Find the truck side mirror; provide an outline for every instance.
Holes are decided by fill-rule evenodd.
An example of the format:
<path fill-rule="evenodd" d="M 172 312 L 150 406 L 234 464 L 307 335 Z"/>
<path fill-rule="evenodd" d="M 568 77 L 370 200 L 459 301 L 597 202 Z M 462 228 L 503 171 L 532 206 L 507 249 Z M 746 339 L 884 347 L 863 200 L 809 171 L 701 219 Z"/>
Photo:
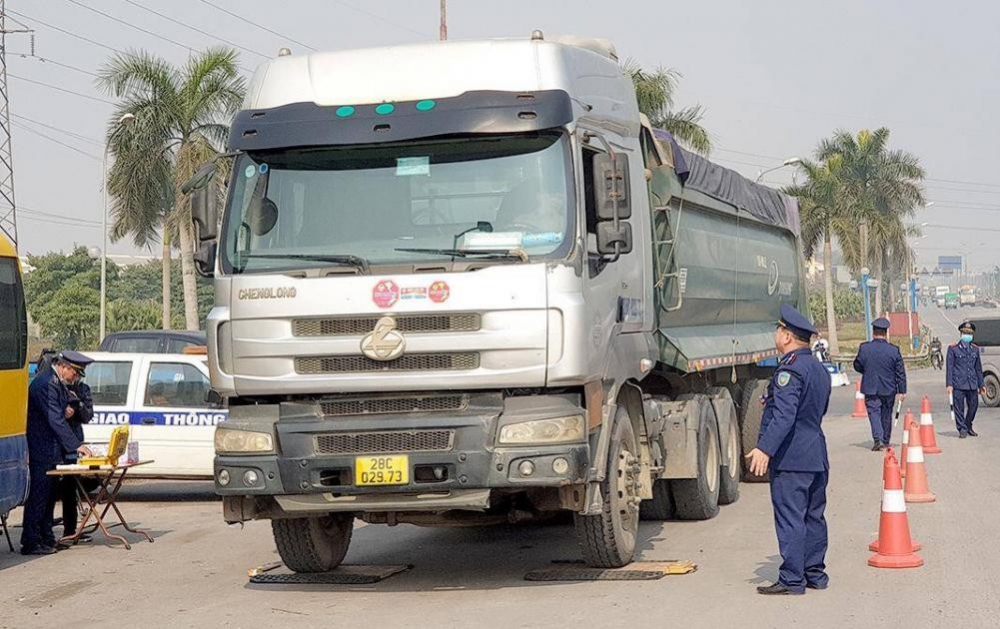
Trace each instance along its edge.
<path fill-rule="evenodd" d="M 212 241 L 202 243 L 198 250 L 195 251 L 193 257 L 196 272 L 203 277 L 210 278 L 214 277 L 214 270 L 217 252 L 217 243 Z"/>
<path fill-rule="evenodd" d="M 218 230 L 218 224 L 217 199 L 216 192 L 212 186 L 206 185 L 193 191 L 191 198 L 191 213 L 196 232 L 197 239 L 202 243 L 216 239 Z"/>
<path fill-rule="evenodd" d="M 596 207 L 598 220 L 628 219 L 631 215 L 630 196 L 628 192 L 629 173 L 627 157 L 603 153 L 595 156 L 594 160 Z"/>
<path fill-rule="evenodd" d="M 605 221 L 597 224 L 597 241 L 598 252 L 603 255 L 614 255 L 616 259 L 618 255 L 627 254 L 632 251 L 633 242 L 631 225 L 626 222 L 619 222 L 616 229 L 613 221 Z"/>

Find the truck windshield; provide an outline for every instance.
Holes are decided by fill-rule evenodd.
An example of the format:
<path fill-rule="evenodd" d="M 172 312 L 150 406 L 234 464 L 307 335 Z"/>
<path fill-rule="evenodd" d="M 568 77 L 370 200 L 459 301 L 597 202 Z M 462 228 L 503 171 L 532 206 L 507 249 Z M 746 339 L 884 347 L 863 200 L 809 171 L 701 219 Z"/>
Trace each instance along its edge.
<path fill-rule="evenodd" d="M 573 217 L 568 139 L 558 132 L 527 135 L 447 139 L 380 145 L 299 149 L 240 155 L 235 164 L 230 197 L 223 226 L 224 269 L 230 273 L 248 273 L 330 266 L 353 266 L 363 273 L 375 265 L 476 258 L 485 262 L 510 263 L 539 258 L 564 257 L 572 243 Z"/>

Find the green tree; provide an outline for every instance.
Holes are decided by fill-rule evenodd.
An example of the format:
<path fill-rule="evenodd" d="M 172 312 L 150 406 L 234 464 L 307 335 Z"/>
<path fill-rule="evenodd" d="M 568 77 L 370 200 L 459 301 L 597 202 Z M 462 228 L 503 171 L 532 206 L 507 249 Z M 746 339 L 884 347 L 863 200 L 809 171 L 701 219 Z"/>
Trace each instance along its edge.
<path fill-rule="evenodd" d="M 217 156 L 228 134 L 228 124 L 245 96 L 245 80 L 239 74 L 236 51 L 228 48 L 212 48 L 190 57 L 180 68 L 146 51 L 117 54 L 101 69 L 98 81 L 104 91 L 120 100 L 108 131 L 108 143 L 116 159 L 109 178 L 109 191 L 114 197 L 114 235 L 121 237 L 131 234 L 133 241 L 149 246 L 159 229 L 164 246 L 162 298 L 165 305 L 169 301 L 169 263 L 167 256 L 171 234 L 176 233 L 181 255 L 184 322 L 187 329 L 199 329 L 197 290 L 193 260 L 194 242 L 189 199 L 178 191 L 182 183 L 193 174 L 199 165 Z M 117 121 L 130 114 L 132 123 L 120 126 Z M 164 322 L 169 321 L 169 313 L 164 305 Z"/>
<path fill-rule="evenodd" d="M 705 155 L 709 154 L 712 148 L 712 141 L 709 133 L 701 124 L 705 109 L 700 105 L 690 106 L 679 110 L 675 109 L 675 94 L 682 75 L 675 69 L 658 67 L 652 72 L 644 70 L 635 60 L 629 59 L 624 63 L 623 70 L 631 79 L 635 88 L 639 110 L 647 116 L 654 127 L 661 128 L 669 132 L 680 142 L 692 150 Z"/>
<path fill-rule="evenodd" d="M 836 157 L 842 161 L 839 170 L 841 186 L 839 195 L 850 208 L 859 227 L 859 239 L 855 246 L 844 247 L 845 262 L 856 271 L 863 267 L 870 267 L 873 276 L 880 281 L 875 293 L 875 312 L 882 312 L 883 280 L 887 263 L 885 252 L 892 249 L 899 253 L 907 250 L 905 220 L 926 203 L 921 185 L 925 172 L 916 156 L 908 152 L 888 149 L 890 131 L 884 127 L 873 130 L 861 130 L 856 135 L 844 130 L 837 130 L 832 137 L 821 141 L 815 157 L 823 163 Z"/>

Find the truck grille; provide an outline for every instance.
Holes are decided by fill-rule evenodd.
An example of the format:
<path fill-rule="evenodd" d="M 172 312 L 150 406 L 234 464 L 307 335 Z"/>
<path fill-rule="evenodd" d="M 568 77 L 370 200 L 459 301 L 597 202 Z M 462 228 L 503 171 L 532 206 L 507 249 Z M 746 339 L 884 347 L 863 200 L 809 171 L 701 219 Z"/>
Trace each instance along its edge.
<path fill-rule="evenodd" d="M 369 398 L 359 399 L 327 400 L 320 403 L 321 409 L 324 416 L 341 416 L 419 412 L 432 412 L 461 411 L 468 407 L 468 398 L 459 394 L 449 396 L 411 397 Z"/>
<path fill-rule="evenodd" d="M 295 372 L 302 374 L 386 372 L 411 371 L 464 371 L 479 368 L 480 356 L 474 351 L 464 353 L 430 354 L 409 354 L 388 362 L 375 361 L 364 356 L 319 357 L 295 358 Z"/>
<path fill-rule="evenodd" d="M 381 317 L 372 315 L 371 317 L 349 318 L 301 319 L 293 320 L 293 335 L 297 337 L 338 336 L 363 336 L 371 332 Z M 481 330 L 481 316 L 477 314 L 448 314 L 446 315 L 407 315 L 395 316 L 397 330 L 401 332 L 421 333 L 436 332 L 466 332 Z"/>
<path fill-rule="evenodd" d="M 316 454 L 370 454 L 438 451 L 452 450 L 454 431 L 448 430 L 418 430 L 416 431 L 395 431 L 360 433 L 349 433 L 320 435 L 316 437 Z"/>

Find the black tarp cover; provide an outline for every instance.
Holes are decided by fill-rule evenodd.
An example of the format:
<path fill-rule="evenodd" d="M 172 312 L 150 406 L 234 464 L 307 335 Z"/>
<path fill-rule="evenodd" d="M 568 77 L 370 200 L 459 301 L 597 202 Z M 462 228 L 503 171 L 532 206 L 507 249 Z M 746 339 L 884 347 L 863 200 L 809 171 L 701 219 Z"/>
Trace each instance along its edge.
<path fill-rule="evenodd" d="M 655 128 L 654 136 L 672 150 L 675 172 L 686 188 L 692 189 L 725 202 L 747 212 L 763 222 L 790 230 L 797 236 L 800 232 L 800 223 L 797 200 L 771 188 L 750 181 L 736 172 L 714 163 L 705 158 L 681 148 L 669 132 Z"/>

